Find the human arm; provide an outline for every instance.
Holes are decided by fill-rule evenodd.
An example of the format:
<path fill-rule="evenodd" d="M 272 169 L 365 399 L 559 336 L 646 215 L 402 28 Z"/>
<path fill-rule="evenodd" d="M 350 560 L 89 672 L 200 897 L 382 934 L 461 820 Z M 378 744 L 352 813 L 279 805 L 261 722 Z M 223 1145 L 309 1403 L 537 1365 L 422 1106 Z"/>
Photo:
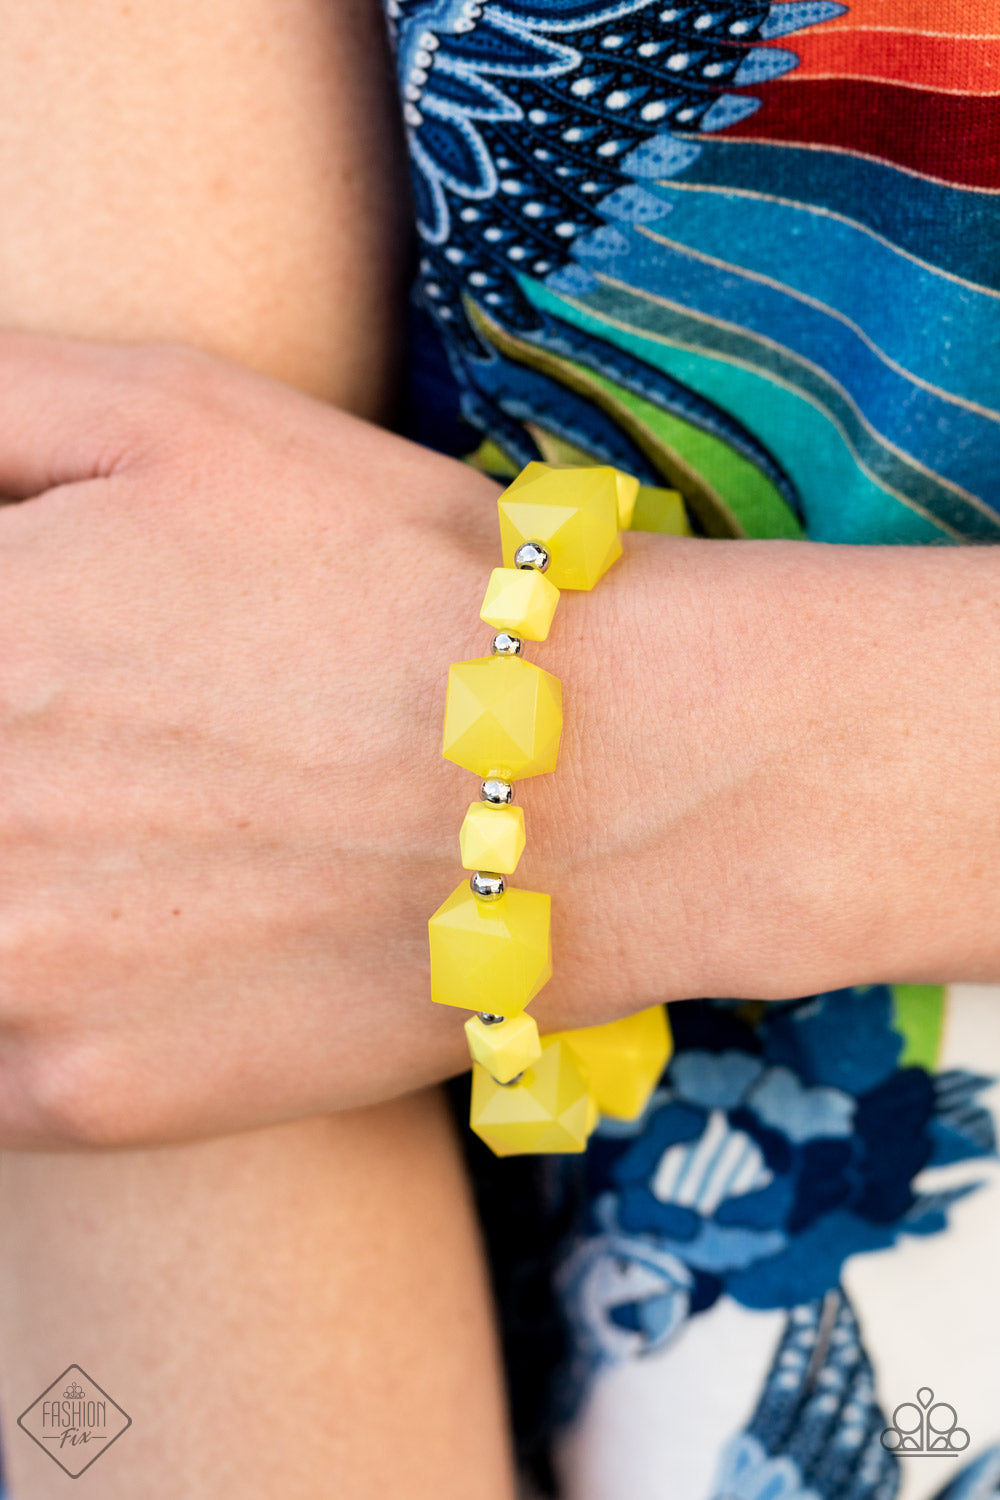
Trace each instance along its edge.
<path fill-rule="evenodd" d="M 70 1359 L 78 1359 L 129 1412 L 133 1427 L 94 1471 L 102 1497 L 268 1500 L 279 1494 L 365 1500 L 372 1495 L 507 1500 L 513 1489 L 492 1307 L 461 1157 L 441 1091 L 430 1090 L 366 1110 L 298 1117 L 287 1124 L 145 1151 L 0 1151 L 0 1402 L 6 1483 L 16 1500 L 41 1500 L 67 1481 L 13 1421 Z M 163 339 L 213 350 L 349 409 L 380 417 L 391 410 L 403 306 L 407 207 L 391 152 L 394 99 L 375 6 L 349 0 L 171 0 L 73 6 L 0 0 L 2 123 L 0 151 L 0 323 L 135 343 Z M 146 626 L 126 615 L 158 543 L 133 512 L 138 555 L 105 573 L 97 531 L 36 512 L 36 541 L 69 584 L 97 585 L 89 600 L 45 585 L 40 552 L 14 541 L 34 507 L 0 510 L 8 566 L 0 610 L 9 670 L 34 655 L 34 707 L 23 675 L 0 728 L 0 753 L 12 776 L 0 784 L 1 867 L 18 846 L 36 871 L 20 866 L 48 920 L 61 904 L 54 887 L 83 904 L 115 866 L 133 893 L 104 930 L 139 936 L 141 871 L 159 841 L 147 825 L 133 858 L 84 840 L 75 877 L 34 820 L 31 717 L 67 706 L 57 679 L 70 666 L 84 715 L 45 778 L 67 814 L 77 775 L 102 754 L 96 678 L 124 663 Z M 28 1030 L 8 1018 L 0 1091 L 8 1121 L 29 1119 L 34 1082 L 79 1082 L 121 1146 L 134 1138 L 126 1099 L 173 1067 L 210 1095 L 224 1011 L 233 1036 L 255 1025 L 235 989 L 191 992 L 204 1006 L 183 1059 L 154 1040 L 132 1079 L 128 1048 L 108 1067 L 62 1028 L 58 1012 L 76 991 L 68 950 L 42 975 L 43 935 L 14 937 L 27 891 L 10 866 L 1 885 L 0 987 Z M 181 1007 L 184 987 L 164 994 L 137 946 L 130 979 L 119 947 L 105 1020 L 138 1038 L 151 997 Z M 190 614 L 206 623 L 199 671 L 211 670 L 211 601 L 172 579 L 164 557 L 161 648 L 177 667 L 169 639 Z M 88 1131 L 68 1130 L 0 1132 L 0 1145 L 85 1145 Z M 203 483 L 216 462 L 195 441 L 170 501 Z M 0 423 L 0 450 L 11 456 L 32 423 L 8 406 Z M 163 788 L 180 819 L 195 804 L 175 798 L 177 741 L 162 753 Z M 29 416 L 60 424 L 58 391 L 35 386 Z M 142 810 L 118 784 L 106 808 L 123 829 Z M 153 923 L 172 950 L 170 931 L 192 914 L 175 901 Z M 248 485 L 232 518 L 251 537 L 257 492 Z M 278 980 L 268 998 L 276 1023 L 295 1023 Z M 204 848 L 189 847 L 193 887 L 210 878 Z M 232 568 L 224 550 L 203 558 L 206 576 Z M 147 676 L 137 696 L 151 703 L 161 689 Z M 123 416 L 141 393 L 132 386 L 120 401 Z M 27 370 L 6 366 L 16 389 Z M 197 376 L 186 408 L 198 409 Z"/>
<path fill-rule="evenodd" d="M 57 0 L 0 3 L 0 97 L 4 109 L 0 141 L 0 326 L 129 343 L 178 341 L 223 355 L 362 416 L 383 421 L 391 411 L 400 352 L 411 218 L 391 63 L 378 0 L 191 0 L 135 5 L 103 0 L 69 6 Z"/>
<path fill-rule="evenodd" d="M 588 894 L 590 866 L 601 871 L 569 936 L 567 990 L 606 1004 L 707 995 L 779 1000 L 849 984 L 996 980 L 1000 975 L 1000 938 L 993 899 L 1000 855 L 997 771 L 1000 760 L 1000 552 L 995 548 L 848 547 L 796 542 L 714 542 L 627 537 L 627 562 L 587 602 L 578 627 L 600 649 L 578 650 L 579 742 L 567 757 L 573 784 L 559 788 L 561 817 L 580 832 L 574 855 Z M 569 870 L 552 875 L 564 888 L 573 881 Z"/>
<path fill-rule="evenodd" d="M 495 485 L 463 467 L 261 380 L 192 354 L 129 354 L 13 340 L 3 348 L 0 401 L 9 434 L 0 482 L 33 499 L 0 519 L 0 582 L 14 622 L 48 601 L 34 632 L 9 630 L 0 650 L 6 811 L 3 905 L 6 1072 L 23 1093 L 8 1093 L 6 1130 L 48 1130 L 96 1142 L 171 1138 L 363 1103 L 418 1087 L 462 1066 L 461 1015 L 427 1004 L 426 917 L 457 880 L 455 831 L 470 779 L 438 756 L 446 662 L 485 649 L 477 605 L 496 550 Z M 874 980 L 997 977 L 1000 954 L 988 893 L 996 876 L 997 555 L 993 550 L 853 549 L 802 543 L 732 543 L 629 536 L 625 558 L 590 596 L 567 596 L 540 659 L 566 682 L 566 728 L 558 773 L 522 785 L 530 835 L 518 882 L 554 893 L 555 977 L 532 1008 L 545 1028 L 602 1021 L 660 1000 L 710 993 L 770 999 Z"/>

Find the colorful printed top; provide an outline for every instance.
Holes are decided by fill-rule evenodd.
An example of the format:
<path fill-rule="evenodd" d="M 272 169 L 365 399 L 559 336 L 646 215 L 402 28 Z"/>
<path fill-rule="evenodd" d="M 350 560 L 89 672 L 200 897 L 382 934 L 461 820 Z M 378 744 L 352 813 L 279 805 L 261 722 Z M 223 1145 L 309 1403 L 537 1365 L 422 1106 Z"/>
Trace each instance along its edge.
<path fill-rule="evenodd" d="M 643 525 L 719 536 L 800 537 L 843 542 L 933 543 L 1000 540 L 1000 3 L 996 0 L 683 0 L 389 0 L 423 253 L 414 291 L 413 426 L 416 436 L 506 476 L 532 458 L 611 462 L 641 477 Z M 1000 1070 L 1000 997 L 989 989 L 873 987 L 760 1008 L 700 1000 L 672 1007 L 678 1050 L 645 1118 L 635 1126 L 603 1125 L 581 1169 L 561 1164 L 550 1186 L 567 1225 L 555 1280 L 570 1333 L 562 1375 L 561 1470 L 573 1500 L 690 1500 L 935 1494 L 994 1496 L 999 1485 L 1000 1294 L 991 1249 L 999 1230 L 993 1076 Z"/>

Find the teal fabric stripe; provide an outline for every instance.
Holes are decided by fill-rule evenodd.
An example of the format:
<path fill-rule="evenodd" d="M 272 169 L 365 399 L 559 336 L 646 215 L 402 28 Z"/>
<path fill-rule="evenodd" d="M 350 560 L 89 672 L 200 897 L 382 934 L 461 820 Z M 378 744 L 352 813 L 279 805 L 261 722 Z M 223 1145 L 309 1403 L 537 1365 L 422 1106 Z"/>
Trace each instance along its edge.
<path fill-rule="evenodd" d="M 760 350 L 759 362 L 767 363 L 774 357 L 773 344 L 791 353 L 804 373 L 817 365 L 835 387 L 852 397 L 885 444 L 913 455 L 915 461 L 971 495 L 990 489 L 1000 477 L 1000 422 L 925 390 L 880 361 L 865 342 L 845 324 L 785 293 L 733 271 L 726 272 L 633 231 L 600 230 L 578 242 L 576 254 L 589 271 L 683 306 L 684 312 L 727 325 L 738 339 L 742 329 Z"/>
<path fill-rule="evenodd" d="M 680 169 L 672 180 L 681 185 L 726 187 L 814 206 L 843 216 L 863 226 L 925 262 L 981 286 L 1000 290 L 1000 195 L 936 183 L 883 163 L 836 151 L 751 142 L 698 138 L 698 155 L 677 158 Z"/>
<path fill-rule="evenodd" d="M 1000 403 L 1000 298 L 972 289 L 921 266 L 857 228 L 798 207 L 703 192 L 683 192 L 664 189 L 674 211 L 655 228 L 668 239 L 726 262 L 738 257 L 738 265 L 818 301 L 846 317 L 887 356 L 910 373 L 947 392 L 996 410 Z"/>
<path fill-rule="evenodd" d="M 845 402 L 837 403 L 823 386 L 824 406 L 779 383 L 784 371 L 745 369 L 732 362 L 734 350 L 714 352 L 704 344 L 710 328 L 692 319 L 679 322 L 676 312 L 621 288 L 604 287 L 573 303 L 532 282 L 526 284 L 534 303 L 570 323 L 623 348 L 729 411 L 761 440 L 787 472 L 802 498 L 809 536 L 828 542 L 921 543 L 948 540 L 956 535 L 1000 540 L 1000 521 L 972 505 L 869 439 L 862 462 L 873 456 L 896 478 L 906 478 L 914 489 L 923 484 L 924 510 L 914 496 L 892 493 L 886 484 L 859 467 L 851 445 L 866 436 Z M 697 338 L 703 348 L 685 347 L 683 337 Z"/>

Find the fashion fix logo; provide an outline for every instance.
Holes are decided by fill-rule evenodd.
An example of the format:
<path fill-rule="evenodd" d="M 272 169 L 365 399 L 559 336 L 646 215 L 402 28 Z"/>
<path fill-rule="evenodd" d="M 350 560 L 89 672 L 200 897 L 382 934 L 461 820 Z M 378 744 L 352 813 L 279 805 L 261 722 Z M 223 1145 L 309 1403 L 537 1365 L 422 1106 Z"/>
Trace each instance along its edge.
<path fill-rule="evenodd" d="M 98 1459 L 131 1426 L 131 1418 L 80 1366 L 72 1364 L 18 1417 L 18 1424 L 70 1477 L 76 1477 Z"/>

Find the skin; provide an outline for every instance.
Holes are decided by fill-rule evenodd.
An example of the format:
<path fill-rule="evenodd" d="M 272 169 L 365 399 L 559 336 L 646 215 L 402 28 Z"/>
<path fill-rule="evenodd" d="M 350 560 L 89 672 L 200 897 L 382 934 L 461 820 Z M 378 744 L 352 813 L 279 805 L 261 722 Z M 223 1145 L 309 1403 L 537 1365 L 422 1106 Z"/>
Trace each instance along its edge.
<path fill-rule="evenodd" d="M 5 103 L 0 145 L 3 231 L 0 237 L 0 309 L 3 326 L 125 342 L 180 341 L 233 359 L 359 414 L 383 419 L 391 409 L 409 246 L 409 206 L 384 29 L 376 0 L 223 0 L 133 4 L 128 0 L 90 0 L 84 5 L 3 0 L 0 96 Z"/>
<path fill-rule="evenodd" d="M 0 1153 L 0 1400 L 5 1476 L 15 1500 L 64 1496 L 67 1478 L 15 1425 L 13 1420 L 68 1363 L 78 1360 L 132 1415 L 133 1427 L 75 1485 L 102 1500 L 327 1497 L 407 1496 L 407 1500 L 511 1500 L 513 1485 L 493 1326 L 478 1237 L 450 1121 L 436 1090 L 365 1110 L 300 1116 L 288 1123 L 161 1149 L 83 1152 L 57 1130 L 46 1138 L 64 1149 Z M 163 338 L 217 352 L 346 409 L 379 418 L 392 408 L 408 238 L 390 78 L 375 7 L 350 0 L 238 0 L 73 6 L 0 0 L 0 88 L 5 110 L 0 139 L 0 323 L 134 343 Z M 22 675 L 0 729 L 5 754 L 34 714 L 63 696 L 47 672 L 32 691 Z M 41 623 L 56 599 L 35 592 L 18 622 L 10 599 L 0 603 L 7 638 L 56 640 Z M 11 571 L 29 563 L 18 541 L 32 504 L 0 513 Z M 26 783 L 0 792 L 5 830 L 28 812 Z M 11 997 L 25 975 L 6 928 L 0 965 Z M 198 600 L 178 594 L 164 621 L 164 660 L 174 657 L 168 637 Z M 90 567 L 70 530 L 54 543 L 78 579 Z M 137 937 L 145 920 L 130 897 L 112 925 Z M 70 646 L 89 606 L 78 598 L 57 629 Z M 189 466 L 169 505 L 213 462 L 188 446 Z M 72 756 L 79 771 L 103 734 L 94 719 Z M 191 903 L 176 890 L 166 928 L 191 920 Z M 232 537 L 254 531 L 253 497 L 247 494 Z M 208 1004 L 198 1054 L 220 1042 Z M 309 480 L 315 508 L 337 462 Z M 149 975 L 130 986 L 126 1006 L 141 1005 Z M 0 444 L 15 443 L 15 413 L 6 411 Z M 31 416 L 43 415 L 53 393 L 36 389 Z M 54 997 L 68 977 L 51 971 L 41 985 Z M 254 803 L 269 801 L 264 762 Z M 83 657 L 64 663 L 72 675 L 91 672 Z M 65 791 L 74 774 L 68 761 L 55 774 Z M 272 1013 L 283 1013 L 281 981 L 271 993 Z M 85 862 L 92 873 L 105 862 L 95 845 Z M 127 408 L 145 385 L 128 377 Z M 152 532 L 140 549 L 148 560 L 159 543 Z M 197 374 L 184 412 L 199 404 Z"/>
<path fill-rule="evenodd" d="M 13 1423 L 67 1365 L 77 1362 L 132 1416 L 131 1429 L 75 1483 L 80 1494 L 105 1500 L 293 1496 L 369 1500 L 395 1492 L 413 1500 L 513 1500 L 489 1314 L 478 1269 L 478 1249 L 448 1125 L 433 1094 L 398 1104 L 156 1151 L 9 1155 L 3 1160 L 0 1301 L 3 1353 L 0 1374 L 5 1470 L 14 1500 L 61 1500 L 71 1481 Z"/>
<path fill-rule="evenodd" d="M 368 1103 L 420 1087 L 461 1066 L 463 1013 L 427 1005 L 426 917 L 459 880 L 454 835 L 475 780 L 438 755 L 446 661 L 484 650 L 476 609 L 496 546 L 495 487 L 451 462 L 265 381 L 190 353 L 135 354 L 13 338 L 0 345 L 0 409 L 7 419 L 0 482 L 34 499 L 9 511 L 0 530 L 0 783 L 9 789 L 0 816 L 0 1063 L 5 1079 L 0 1127 L 15 1143 L 141 1144 Z M 726 543 L 633 536 L 626 557 L 590 597 L 562 602 L 544 660 L 569 687 L 562 770 L 523 787 L 530 842 L 517 876 L 526 887 L 555 892 L 555 976 L 533 1009 L 545 1029 L 610 1019 L 661 1000 L 708 993 L 769 999 L 852 983 L 997 978 L 1000 958 L 990 895 L 1000 859 L 995 839 L 1000 625 L 994 550 L 860 549 L 797 543 Z M 380 504 L 359 528 L 357 510 L 377 456 Z"/>

